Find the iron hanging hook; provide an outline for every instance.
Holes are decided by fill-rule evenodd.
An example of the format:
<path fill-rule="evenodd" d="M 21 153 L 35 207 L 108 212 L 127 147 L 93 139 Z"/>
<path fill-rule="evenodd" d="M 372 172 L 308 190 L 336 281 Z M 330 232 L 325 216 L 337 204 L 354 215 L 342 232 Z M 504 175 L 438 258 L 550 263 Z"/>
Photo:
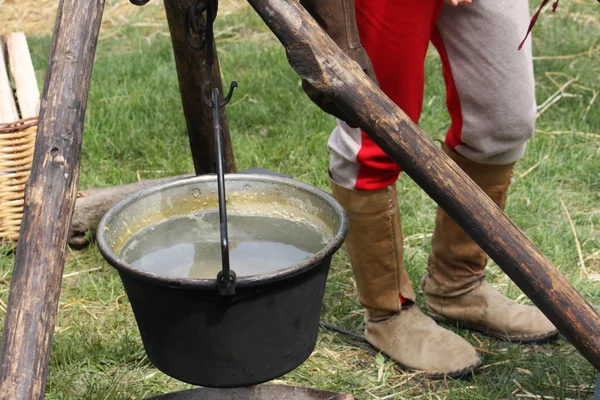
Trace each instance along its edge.
<path fill-rule="evenodd" d="M 218 0 L 207 0 L 207 3 L 205 7 L 207 16 L 206 19 L 207 20 L 204 46 L 205 54 L 205 78 L 201 87 L 202 97 L 203 101 L 207 106 L 212 108 L 214 107 L 214 103 L 208 95 L 207 90 L 212 80 L 212 67 L 214 55 L 214 40 L 213 29 L 214 21 L 216 18 L 218 7 Z M 231 81 L 227 95 L 216 105 L 220 108 L 223 107 L 229 103 L 232 97 L 234 89 L 239 85 L 236 81 Z M 195 3 L 196 7 L 199 0 L 195 0 L 192 6 L 193 9 Z"/>
<path fill-rule="evenodd" d="M 232 97 L 234 89 L 237 87 L 238 87 L 238 83 L 236 81 L 232 81 L 230 84 L 229 90 L 227 94 L 224 99 L 220 101 L 220 107 L 223 107 L 229 103 Z"/>
<path fill-rule="evenodd" d="M 221 100 L 218 88 L 211 85 L 212 79 L 212 68 L 214 53 L 214 45 L 213 24 L 216 17 L 218 5 L 217 0 L 206 0 L 206 25 L 204 46 L 205 64 L 205 78 L 201 86 L 201 95 L 204 103 L 213 110 L 213 119 L 215 139 L 217 180 L 221 246 L 222 270 L 217 274 L 216 285 L 220 295 L 225 296 L 235 295 L 236 281 L 236 273 L 230 268 L 229 246 L 227 222 L 225 182 L 224 175 L 225 165 L 222 142 L 220 111 L 231 99 L 234 88 L 238 86 L 236 81 L 231 83 L 227 96 Z M 199 0 L 193 0 L 188 17 L 191 21 L 195 17 Z M 206 94 L 210 87 L 212 99 Z"/>
<path fill-rule="evenodd" d="M 219 101 L 218 107 L 221 108 L 229 103 L 233 95 L 234 89 L 238 87 L 237 81 L 232 81 L 227 94 L 224 98 Z M 207 93 L 207 89 L 209 81 L 205 80 L 201 87 L 202 95 L 204 103 L 209 107 L 213 108 L 213 101 L 208 98 Z"/>
<path fill-rule="evenodd" d="M 193 0 L 189 8 L 184 15 L 184 21 L 189 45 L 196 51 L 204 49 L 205 67 L 205 76 L 201 88 L 201 96 L 205 105 L 213 109 L 213 122 L 215 138 L 217 181 L 220 228 L 220 242 L 222 262 L 222 270 L 217 274 L 216 285 L 220 295 L 230 296 L 235 294 L 236 274 L 230 267 L 229 246 L 227 224 L 225 181 L 224 177 L 225 165 L 223 153 L 220 113 L 220 109 L 226 105 L 231 99 L 234 89 L 238 84 L 234 80 L 230 85 L 228 94 L 224 99 L 220 99 L 219 88 L 211 86 L 212 78 L 212 68 L 214 53 L 214 39 L 213 28 L 217 13 L 218 0 L 206 0 L 206 5 L 201 8 L 197 8 L 201 0 Z M 210 89 L 212 100 L 207 94 Z M 199 36 L 199 40 L 194 37 L 193 33 Z M 205 11 L 207 16 L 202 16 Z"/>
<path fill-rule="evenodd" d="M 206 4 L 202 8 L 198 8 L 199 0 L 193 0 L 188 10 L 183 14 L 186 33 L 186 36 L 188 43 L 194 50 L 199 51 L 203 49 L 206 43 L 207 31 L 207 23 L 203 15 L 207 8 Z M 195 39 L 192 33 L 194 33 L 200 38 Z"/>

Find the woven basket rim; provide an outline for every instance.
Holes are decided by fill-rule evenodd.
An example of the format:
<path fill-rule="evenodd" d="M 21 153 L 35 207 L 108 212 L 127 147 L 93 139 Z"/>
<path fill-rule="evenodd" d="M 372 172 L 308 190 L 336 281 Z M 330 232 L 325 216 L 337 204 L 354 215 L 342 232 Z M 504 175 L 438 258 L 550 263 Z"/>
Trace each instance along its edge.
<path fill-rule="evenodd" d="M 25 184 L 30 173 L 38 122 L 38 117 L 22 119 L 8 123 L 0 123 L 0 244 L 17 243 L 23 213 Z"/>
<path fill-rule="evenodd" d="M 0 123 L 0 133 L 15 132 L 21 131 L 34 126 L 38 125 L 38 117 L 31 117 L 33 118 L 20 119 L 16 121 L 8 123 Z"/>

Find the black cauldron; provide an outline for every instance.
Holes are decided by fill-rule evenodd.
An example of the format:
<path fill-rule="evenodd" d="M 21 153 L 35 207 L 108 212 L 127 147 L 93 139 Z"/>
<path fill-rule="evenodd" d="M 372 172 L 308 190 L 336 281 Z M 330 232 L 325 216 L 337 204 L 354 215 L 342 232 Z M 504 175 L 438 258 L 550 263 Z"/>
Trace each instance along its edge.
<path fill-rule="evenodd" d="M 235 295 L 226 296 L 219 293 L 215 279 L 196 279 L 169 277 L 136 269 L 118 257 L 127 240 L 144 228 L 170 218 L 218 208 L 215 176 L 195 177 L 165 184 L 142 191 L 124 200 L 112 208 L 100 222 L 97 238 L 101 253 L 119 273 L 132 306 L 146 352 L 150 360 L 158 369 L 175 378 L 196 385 L 219 388 L 248 386 L 272 380 L 294 369 L 303 363 L 313 351 L 318 333 L 319 317 L 331 258 L 342 244 L 348 229 L 348 222 L 342 207 L 331 196 L 311 186 L 291 179 L 262 175 L 226 174 L 228 212 L 249 212 L 277 216 L 294 216 L 326 233 L 327 243 L 321 251 L 295 265 L 269 274 L 237 277 Z"/>

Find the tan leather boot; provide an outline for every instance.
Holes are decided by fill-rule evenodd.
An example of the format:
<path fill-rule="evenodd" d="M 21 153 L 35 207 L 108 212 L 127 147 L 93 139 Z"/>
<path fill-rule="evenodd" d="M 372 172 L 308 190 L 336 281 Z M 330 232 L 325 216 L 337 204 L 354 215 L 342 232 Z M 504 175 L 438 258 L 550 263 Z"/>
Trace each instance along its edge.
<path fill-rule="evenodd" d="M 415 295 L 409 278 L 403 264 L 403 253 L 402 232 L 397 201 L 396 184 L 377 191 L 357 191 L 343 187 L 331 181 L 333 194 L 346 210 L 350 224 L 350 229 L 345 242 L 355 276 L 359 300 L 366 309 L 365 322 L 365 336 L 371 344 L 403 366 L 412 370 L 425 371 L 427 376 L 434 378 L 463 376 L 478 367 L 481 362 L 474 348 L 459 336 L 439 326 L 430 318 L 422 313 L 414 303 Z M 402 306 L 399 295 L 407 300 Z"/>
<path fill-rule="evenodd" d="M 503 339 L 519 342 L 536 342 L 546 340 L 556 336 L 558 332 L 552 324 L 537 308 L 519 304 L 501 294 L 484 280 L 484 270 L 489 257 L 482 250 L 447 213 L 438 207 L 432 243 L 432 249 L 428 262 L 428 272 L 422 280 L 421 284 L 426 297 L 427 308 L 431 316 L 436 320 L 464 326 Z M 444 150 L 483 190 L 503 210 L 512 173 L 514 164 L 502 165 L 482 165 L 466 159 L 445 145 Z"/>

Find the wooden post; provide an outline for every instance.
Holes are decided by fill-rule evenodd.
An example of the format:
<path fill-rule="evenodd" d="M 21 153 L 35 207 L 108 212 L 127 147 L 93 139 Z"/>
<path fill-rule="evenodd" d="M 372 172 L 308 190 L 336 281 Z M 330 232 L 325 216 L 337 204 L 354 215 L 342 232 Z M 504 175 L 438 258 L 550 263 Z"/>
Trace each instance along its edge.
<path fill-rule="evenodd" d="M 32 170 L 25 192 L 25 206 L 11 284 L 0 357 L 0 400 L 43 399 L 47 369 L 56 319 L 70 223 L 74 205 L 79 171 L 83 124 L 96 45 L 105 0 L 61 0 L 59 4 L 48 67 L 46 73 Z"/>
<path fill-rule="evenodd" d="M 201 87 L 205 77 L 205 67 L 204 50 L 194 50 L 188 42 L 186 24 L 192 0 L 164 0 L 165 7 L 171 36 L 183 106 L 195 169 L 197 175 L 216 172 L 216 157 L 212 110 L 203 103 Z M 224 156 L 229 172 L 236 172 L 236 167 L 225 110 L 221 110 L 221 121 Z M 212 84 L 223 94 L 218 56 L 215 47 L 212 69 Z M 198 5 L 200 9 L 205 2 L 201 0 Z"/>
<path fill-rule="evenodd" d="M 575 289 L 570 283 L 475 183 L 408 118 L 363 72 L 360 67 L 341 51 L 297 1 L 291 0 L 247 0 L 285 46 L 290 64 L 301 77 L 330 96 L 339 106 L 345 109 L 368 135 L 476 241 L 586 358 L 600 371 L 600 315 Z"/>

